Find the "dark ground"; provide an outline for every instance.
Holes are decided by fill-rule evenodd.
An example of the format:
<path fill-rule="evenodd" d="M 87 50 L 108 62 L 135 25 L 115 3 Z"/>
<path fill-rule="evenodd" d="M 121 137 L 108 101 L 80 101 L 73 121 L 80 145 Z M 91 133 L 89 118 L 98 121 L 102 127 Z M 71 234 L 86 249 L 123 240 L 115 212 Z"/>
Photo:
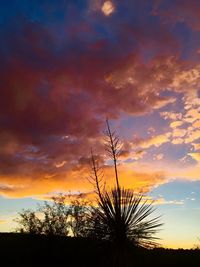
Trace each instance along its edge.
<path fill-rule="evenodd" d="M 188 266 L 186 267 L 200 266 L 200 250 L 189 250 L 155 249 L 151 250 L 130 248 L 123 251 L 123 249 L 118 250 L 112 246 L 112 244 L 108 242 L 103 242 L 78 238 L 60 237 L 51 237 L 21 234 L 5 233 L 0 233 L 0 266 L 18 266 L 25 267 L 23 266 L 37 267 L 42 266 L 46 267 L 55 266 L 62 266 L 77 267 L 75 266 L 87 267 L 94 266 L 94 267 L 133 266 L 154 266 L 170 267 L 172 266 L 181 267 Z"/>

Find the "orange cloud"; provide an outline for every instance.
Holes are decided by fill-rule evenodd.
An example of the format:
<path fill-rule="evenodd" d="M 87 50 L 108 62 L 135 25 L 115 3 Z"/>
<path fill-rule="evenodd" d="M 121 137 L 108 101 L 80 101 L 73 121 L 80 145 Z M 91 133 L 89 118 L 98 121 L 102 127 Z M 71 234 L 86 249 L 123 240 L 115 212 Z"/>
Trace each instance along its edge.
<path fill-rule="evenodd" d="M 160 112 L 160 114 L 166 121 L 167 119 L 174 120 L 181 120 L 182 118 L 182 114 L 180 113 L 178 113 L 167 111 L 163 112 Z"/>
<path fill-rule="evenodd" d="M 182 138 L 173 138 L 171 142 L 173 142 L 171 143 L 175 145 L 179 144 L 183 144 L 184 143 L 184 139 Z"/>
<path fill-rule="evenodd" d="M 183 123 L 183 121 L 175 121 L 171 123 L 170 122 L 170 127 L 173 128 L 175 128 L 181 126 Z"/>
<path fill-rule="evenodd" d="M 174 128 L 172 133 L 173 137 L 184 137 L 186 135 L 187 131 L 186 129 L 178 128 Z"/>
<path fill-rule="evenodd" d="M 194 130 L 190 132 L 189 132 L 186 138 L 185 139 L 185 143 L 191 143 L 195 141 L 200 138 L 200 130 Z"/>
<path fill-rule="evenodd" d="M 152 146 L 158 147 L 165 143 L 169 142 L 170 140 L 171 133 L 170 132 L 166 132 L 168 133 L 158 135 L 145 139 L 136 141 L 136 145 L 143 148 L 148 148 Z"/>
<path fill-rule="evenodd" d="M 167 166 L 167 165 L 163 167 L 163 171 L 165 171 L 166 181 L 169 181 L 174 179 L 175 176 L 176 178 L 176 179 L 192 181 L 200 181 L 200 166 L 199 161 L 194 164 L 190 165 L 184 164 L 183 163 L 179 164 L 178 163 L 171 166 L 171 170 L 169 170 L 169 166 Z"/>
<path fill-rule="evenodd" d="M 90 194 L 94 189 L 92 185 L 88 182 L 88 178 L 91 170 L 85 167 L 72 171 L 74 170 L 69 171 L 66 173 L 55 174 L 54 176 L 39 177 L 30 178 L 19 176 L 14 179 L 11 177 L 0 177 L 1 181 L 0 190 L 0 194 L 7 197 L 26 197 L 28 196 L 37 197 L 55 192 L 65 192 L 67 193 L 72 192 L 78 193 L 78 192 Z M 162 172 L 144 172 L 134 171 L 130 165 L 124 164 L 120 164 L 118 170 L 119 168 L 120 181 L 123 187 L 129 188 L 148 191 L 151 187 L 158 183 L 163 183 L 164 179 L 164 176 Z M 109 166 L 104 166 L 104 175 L 107 187 L 112 187 L 115 183 L 113 167 Z"/>
<path fill-rule="evenodd" d="M 200 128 L 200 120 L 196 120 L 193 124 L 193 127 L 198 128 Z"/>
<path fill-rule="evenodd" d="M 194 150 L 199 150 L 200 148 L 200 144 L 198 143 L 192 143 L 192 145 L 194 148 Z"/>
<path fill-rule="evenodd" d="M 189 157 L 190 155 L 194 160 L 199 161 L 200 161 L 200 153 L 188 153 Z"/>
<path fill-rule="evenodd" d="M 143 150 L 136 150 L 134 151 L 122 150 L 120 154 L 120 159 L 124 159 L 123 160 L 127 159 L 138 160 L 143 158 L 143 156 L 147 153 Z M 128 144 L 131 145 L 131 144 L 132 143 Z"/>

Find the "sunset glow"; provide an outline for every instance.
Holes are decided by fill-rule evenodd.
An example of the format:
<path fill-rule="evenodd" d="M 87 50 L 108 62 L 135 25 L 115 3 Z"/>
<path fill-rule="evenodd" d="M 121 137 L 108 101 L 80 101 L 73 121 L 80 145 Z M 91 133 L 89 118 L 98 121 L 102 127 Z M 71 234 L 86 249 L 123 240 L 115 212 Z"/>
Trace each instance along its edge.
<path fill-rule="evenodd" d="M 200 235 L 200 86 L 200 1 L 192 0 L 179 0 L 143 1 L 139 0 L 121 1 L 82 0 L 78 1 L 20 1 L 4 1 L 0 13 L 1 32 L 0 55 L 1 60 L 0 73 L 0 108 L 0 231 L 11 231 L 15 225 L 12 220 L 22 208 L 35 208 L 37 203 L 59 192 L 77 194 L 81 193 L 90 199 L 93 195 L 93 187 L 88 181 L 90 170 L 90 148 L 99 156 L 108 188 L 113 186 L 113 171 L 111 162 L 106 156 L 104 147 L 105 118 L 109 118 L 111 128 L 115 129 L 124 145 L 119 160 L 119 170 L 120 180 L 124 187 L 144 192 L 149 199 L 153 200 L 158 214 L 162 214 L 164 225 L 160 234 L 162 246 L 177 248 L 190 248 L 197 243 L 197 239 Z"/>

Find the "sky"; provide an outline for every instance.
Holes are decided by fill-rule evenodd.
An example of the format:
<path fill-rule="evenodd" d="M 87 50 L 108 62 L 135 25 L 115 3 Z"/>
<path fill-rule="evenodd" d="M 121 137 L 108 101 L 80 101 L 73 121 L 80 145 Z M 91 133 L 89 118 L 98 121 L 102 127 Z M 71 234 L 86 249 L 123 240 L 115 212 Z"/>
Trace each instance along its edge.
<path fill-rule="evenodd" d="M 120 183 L 125 187 L 141 191 L 154 201 L 157 213 L 162 215 L 163 229 L 159 234 L 163 247 L 190 248 L 197 244 L 200 230 L 200 71 L 200 0 L 114 0 L 110 1 L 100 0 L 36 0 L 32 1 L 18 0 L 0 0 L 0 119 L 0 231 L 12 231 L 15 226 L 13 220 L 22 208 L 34 208 L 43 200 L 59 192 L 77 194 L 82 193 L 86 197 L 91 197 L 93 189 L 87 178 L 90 172 L 90 153 L 91 147 L 100 160 L 108 187 L 113 185 L 113 170 L 104 150 L 104 134 L 106 117 L 112 129 L 116 129 L 123 146 L 119 162 Z"/>

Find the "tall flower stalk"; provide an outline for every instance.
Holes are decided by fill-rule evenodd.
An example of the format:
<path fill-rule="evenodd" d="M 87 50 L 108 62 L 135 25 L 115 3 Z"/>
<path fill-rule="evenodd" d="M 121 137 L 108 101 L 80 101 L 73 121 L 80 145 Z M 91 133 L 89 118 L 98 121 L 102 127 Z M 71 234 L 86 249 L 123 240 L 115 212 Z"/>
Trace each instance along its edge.
<path fill-rule="evenodd" d="M 152 201 L 150 204 L 142 195 L 135 194 L 133 190 L 121 188 L 119 180 L 117 160 L 120 154 L 122 145 L 119 138 L 114 131 L 111 130 L 108 119 L 106 122 L 107 128 L 105 132 L 106 138 L 106 150 L 109 157 L 113 160 L 115 179 L 115 185 L 113 189 L 109 191 L 104 188 L 102 191 L 102 172 L 101 172 L 97 162 L 94 157 L 93 152 L 91 153 L 93 174 L 92 176 L 98 197 L 98 208 L 95 209 L 95 217 L 96 221 L 95 230 L 98 237 L 111 240 L 116 244 L 124 245 L 123 244 L 131 243 L 136 246 L 151 247 L 157 244 L 156 240 L 158 239 L 155 235 L 162 224 L 159 217 L 150 218 L 155 209 L 152 205 Z"/>

